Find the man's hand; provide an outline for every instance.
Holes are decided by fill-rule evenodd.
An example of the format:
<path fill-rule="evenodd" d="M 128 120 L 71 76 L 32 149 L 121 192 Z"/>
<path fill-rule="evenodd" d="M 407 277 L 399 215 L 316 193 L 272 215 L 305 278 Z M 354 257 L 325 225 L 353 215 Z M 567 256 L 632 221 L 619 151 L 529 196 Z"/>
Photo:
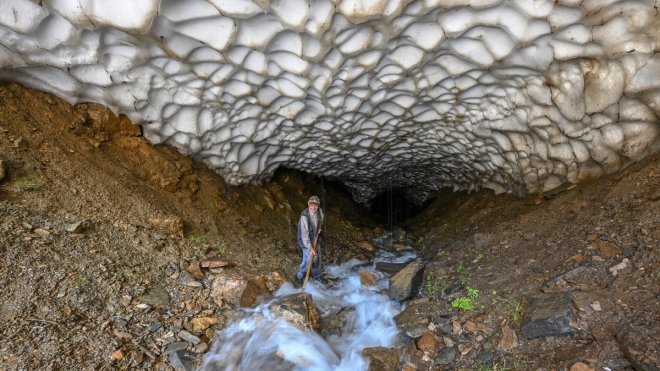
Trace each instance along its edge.
<path fill-rule="evenodd" d="M 316 253 L 314 249 L 310 249 L 310 256 L 313 257 L 317 254 Z"/>

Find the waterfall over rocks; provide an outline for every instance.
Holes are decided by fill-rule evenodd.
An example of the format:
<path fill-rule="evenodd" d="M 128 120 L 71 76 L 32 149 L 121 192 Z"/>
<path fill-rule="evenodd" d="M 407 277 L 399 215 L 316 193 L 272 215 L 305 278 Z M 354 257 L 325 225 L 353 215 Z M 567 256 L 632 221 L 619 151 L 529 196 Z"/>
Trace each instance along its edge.
<path fill-rule="evenodd" d="M 216 338 L 201 367 L 202 370 L 246 370 L 269 369 L 319 370 L 367 370 L 369 361 L 362 355 L 362 349 L 375 347 L 394 348 L 404 345 L 394 318 L 402 309 L 402 304 L 387 298 L 389 276 L 375 269 L 375 262 L 366 263 L 358 260 L 352 260 L 343 264 L 326 267 L 324 278 L 328 280 L 327 284 L 311 280 L 304 290 L 287 283 L 275 293 L 275 298 L 252 309 L 243 309 L 244 316 L 230 324 Z M 398 255 L 381 251 L 376 261 L 392 261 L 412 260 L 415 256 L 410 250 Z M 373 286 L 363 284 L 361 277 L 367 274 L 377 278 Z M 317 307 L 321 325 L 320 333 L 315 331 Z M 306 299 L 316 307 L 304 308 Z"/>

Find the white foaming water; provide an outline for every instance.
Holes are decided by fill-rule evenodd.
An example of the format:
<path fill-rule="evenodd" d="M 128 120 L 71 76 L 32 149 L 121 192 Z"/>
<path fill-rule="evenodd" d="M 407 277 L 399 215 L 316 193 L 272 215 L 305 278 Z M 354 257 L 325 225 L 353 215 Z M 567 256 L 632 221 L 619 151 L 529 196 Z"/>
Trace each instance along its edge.
<path fill-rule="evenodd" d="M 384 293 L 388 286 L 388 276 L 374 269 L 375 265 L 356 260 L 352 260 L 343 264 L 326 267 L 325 273 L 331 283 L 325 285 L 311 280 L 304 290 L 293 287 L 291 283 L 286 283 L 275 294 L 275 298 L 303 292 L 310 294 L 322 318 L 335 316 L 341 311 L 346 313 L 341 335 L 329 335 L 325 338 L 312 330 L 303 330 L 272 314 L 269 309 L 271 302 L 262 304 L 252 309 L 244 309 L 244 316 L 239 320 L 232 322 L 222 333 L 218 334 L 200 369 L 205 370 L 248 370 L 283 369 L 306 370 L 367 370 L 369 361 L 361 355 L 362 349 L 370 347 L 396 347 L 402 345 L 398 329 L 393 319 L 403 308 L 398 302 L 390 300 Z M 404 257 L 381 251 L 375 261 L 398 262 L 411 260 L 415 255 L 409 251 Z M 370 272 L 378 280 L 375 287 L 362 287 L 359 272 Z"/>

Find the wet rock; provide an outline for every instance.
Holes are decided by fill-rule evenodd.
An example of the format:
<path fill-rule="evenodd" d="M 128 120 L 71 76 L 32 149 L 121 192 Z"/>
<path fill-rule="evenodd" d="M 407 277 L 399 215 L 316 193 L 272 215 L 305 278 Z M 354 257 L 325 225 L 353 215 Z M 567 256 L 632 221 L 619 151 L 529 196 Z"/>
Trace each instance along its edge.
<path fill-rule="evenodd" d="M 530 339 L 544 336 L 559 335 L 565 335 L 575 333 L 575 329 L 569 324 L 575 320 L 575 316 L 572 307 L 572 293 L 551 293 L 542 296 L 536 297 L 530 299 L 530 304 L 523 317 L 523 323 L 521 331 L 524 336 Z"/>
<path fill-rule="evenodd" d="M 497 345 L 496 348 L 503 351 L 510 351 L 518 346 L 518 339 L 515 331 L 508 326 L 503 326 L 501 330 L 501 336 Z"/>
<path fill-rule="evenodd" d="M 266 284 L 268 289 L 271 293 L 277 291 L 287 280 L 284 274 L 283 274 L 279 272 L 275 271 L 270 273 L 270 275 L 266 276 Z"/>
<path fill-rule="evenodd" d="M 360 281 L 362 286 L 367 287 L 375 286 L 376 284 L 376 280 L 373 274 L 369 272 L 363 272 L 365 271 L 361 272 L 360 273 Z"/>
<path fill-rule="evenodd" d="M 398 370 L 399 357 L 397 351 L 393 349 L 381 347 L 375 347 L 371 348 L 364 348 L 361 354 L 370 360 L 368 371 L 394 371 Z"/>
<path fill-rule="evenodd" d="M 371 243 L 367 241 L 361 241 L 356 244 L 358 248 L 368 252 L 373 252 L 376 250 L 374 245 Z"/>
<path fill-rule="evenodd" d="M 442 350 L 436 360 L 435 363 L 436 366 L 448 365 L 452 363 L 456 358 L 458 354 L 457 349 L 454 347 L 447 347 Z"/>
<path fill-rule="evenodd" d="M 319 333 L 325 337 L 332 335 L 342 336 L 346 319 L 350 311 L 346 308 L 342 308 L 336 313 L 327 315 L 320 318 L 319 323 Z"/>
<path fill-rule="evenodd" d="M 657 327 L 653 328 L 644 328 L 641 326 L 635 325 L 625 330 L 617 335 L 617 340 L 620 349 L 624 354 L 627 360 L 631 363 L 635 370 L 642 371 L 656 371 L 660 370 L 660 340 L 657 335 Z"/>
<path fill-rule="evenodd" d="M 592 367 L 586 364 L 581 362 L 577 362 L 570 367 L 570 371 L 595 371 L 595 368 Z"/>
<path fill-rule="evenodd" d="M 270 291 L 267 285 L 266 278 L 262 276 L 258 276 L 248 280 L 239 300 L 239 305 L 243 307 L 254 307 L 258 303 L 260 298 L 270 295 Z"/>
<path fill-rule="evenodd" d="M 424 264 L 421 260 L 416 260 L 411 262 L 393 277 L 390 278 L 390 283 L 388 293 L 389 298 L 399 301 L 405 300 L 415 295 L 418 291 L 422 281 L 423 276 Z"/>
<path fill-rule="evenodd" d="M 2 182 L 6 177 L 8 172 L 6 163 L 2 160 L 0 160 L 0 182 Z"/>
<path fill-rule="evenodd" d="M 200 338 L 184 330 L 182 330 L 177 334 L 182 340 L 186 341 L 195 345 L 199 344 L 201 342 Z"/>
<path fill-rule="evenodd" d="M 165 308 L 169 306 L 170 302 L 169 294 L 165 288 L 161 287 L 154 287 L 148 291 L 145 295 L 138 297 L 138 298 L 142 303 L 152 305 L 161 308 Z"/>
<path fill-rule="evenodd" d="M 319 313 L 313 302 L 311 295 L 304 293 L 298 293 L 278 298 L 269 308 L 273 316 L 283 318 L 295 326 L 304 329 L 310 329 L 314 331 L 317 331 L 319 327 Z"/>
<path fill-rule="evenodd" d="M 245 278 L 232 273 L 223 272 L 217 275 L 212 282 L 212 287 L 210 296 L 217 304 L 222 305 L 223 301 L 237 305 L 239 305 L 240 299 L 248 281 Z"/>
<path fill-rule="evenodd" d="M 169 354 L 168 361 L 169 359 L 170 364 L 175 370 L 180 371 L 191 371 L 195 369 L 194 364 L 195 360 L 194 356 L 190 353 L 186 351 L 182 350 L 178 350 Z"/>
<path fill-rule="evenodd" d="M 152 218 L 148 220 L 149 224 L 161 231 L 168 232 L 178 237 L 183 238 L 184 236 L 184 224 L 181 218 L 177 217 L 169 217 L 165 218 Z"/>
<path fill-rule="evenodd" d="M 377 262 L 375 266 L 375 269 L 386 274 L 390 275 L 394 275 L 396 274 L 404 268 L 408 263 L 409 262 L 401 263 L 381 262 Z"/>
<path fill-rule="evenodd" d="M 406 232 L 403 228 L 399 227 L 395 227 L 392 232 L 392 236 L 395 240 L 402 241 L 406 238 Z"/>

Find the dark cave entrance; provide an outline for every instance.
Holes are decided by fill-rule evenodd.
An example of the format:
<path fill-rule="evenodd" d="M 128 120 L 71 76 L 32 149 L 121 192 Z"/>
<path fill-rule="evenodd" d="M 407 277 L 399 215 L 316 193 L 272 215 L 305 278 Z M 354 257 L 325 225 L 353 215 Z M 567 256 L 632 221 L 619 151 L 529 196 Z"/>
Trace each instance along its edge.
<path fill-rule="evenodd" d="M 373 199 L 370 205 L 370 211 L 373 217 L 386 226 L 391 228 L 396 226 L 407 227 L 408 221 L 417 215 L 426 208 L 433 199 L 427 200 L 424 204 L 419 205 L 410 200 L 404 190 L 400 189 L 388 189 Z"/>

